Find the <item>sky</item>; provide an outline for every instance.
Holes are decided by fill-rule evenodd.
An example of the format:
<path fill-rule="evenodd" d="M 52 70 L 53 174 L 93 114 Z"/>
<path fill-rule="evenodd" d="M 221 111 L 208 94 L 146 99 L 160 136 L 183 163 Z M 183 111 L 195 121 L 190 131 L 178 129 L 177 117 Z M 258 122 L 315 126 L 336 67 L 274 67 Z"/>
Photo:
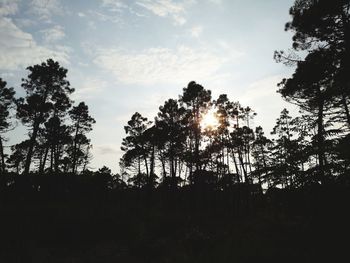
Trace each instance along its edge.
<path fill-rule="evenodd" d="M 261 125 L 267 135 L 271 131 L 281 111 L 285 107 L 296 113 L 296 107 L 286 103 L 276 91 L 278 82 L 292 74 L 293 69 L 277 63 L 273 60 L 274 50 L 289 50 L 292 44 L 291 33 L 283 31 L 285 23 L 290 21 L 289 10 L 294 1 L 290 0 L 112 0 L 0 0 L 0 77 L 16 90 L 18 96 L 23 96 L 24 92 L 20 85 L 21 79 L 27 76 L 26 67 L 43 62 L 49 58 L 55 59 L 64 67 L 68 69 L 68 79 L 76 91 L 72 97 L 75 102 L 85 101 L 89 107 L 90 113 L 96 120 L 93 131 L 88 135 L 93 145 L 93 159 L 90 165 L 90 169 L 97 169 L 105 165 L 118 172 L 118 163 L 122 153 L 120 149 L 122 139 L 125 135 L 123 128 L 134 112 L 138 112 L 152 120 L 160 107 L 169 97 L 177 99 L 189 82 L 193 80 L 211 90 L 214 99 L 221 94 L 227 94 L 231 100 L 253 108 L 257 114 L 253 122 L 255 126 Z M 27 130 L 19 124 L 18 128 L 7 134 L 9 146 L 19 142 L 27 137 Z"/>

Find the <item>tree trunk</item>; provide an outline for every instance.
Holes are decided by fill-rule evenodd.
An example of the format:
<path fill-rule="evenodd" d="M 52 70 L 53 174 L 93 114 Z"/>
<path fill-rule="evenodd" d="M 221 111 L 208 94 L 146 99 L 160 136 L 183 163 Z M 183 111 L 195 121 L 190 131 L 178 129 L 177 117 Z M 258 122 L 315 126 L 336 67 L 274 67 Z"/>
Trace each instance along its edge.
<path fill-rule="evenodd" d="M 145 154 L 144 156 L 144 160 L 145 164 L 146 172 L 147 177 L 149 177 L 149 172 L 147 158 Z"/>
<path fill-rule="evenodd" d="M 229 148 L 226 148 L 226 152 L 227 156 L 226 154 L 227 162 L 227 172 L 229 175 L 230 171 L 230 167 L 229 160 L 230 162 L 229 157 Z"/>
<path fill-rule="evenodd" d="M 50 170 L 51 174 L 53 172 L 54 160 L 54 147 L 55 146 L 51 145 L 50 161 Z"/>
<path fill-rule="evenodd" d="M 265 174 L 266 176 L 267 174 L 267 168 L 266 159 L 265 157 L 263 145 L 261 143 L 260 148 L 261 146 L 261 151 L 263 162 L 263 166 Z"/>
<path fill-rule="evenodd" d="M 240 177 L 240 173 L 236 159 L 235 154 L 236 153 L 232 152 L 232 156 L 234 163 L 236 171 L 237 176 L 237 180 L 239 184 L 241 180 Z"/>
<path fill-rule="evenodd" d="M 72 172 L 75 173 L 76 167 L 76 158 L 77 138 L 79 130 L 79 120 L 76 126 L 76 130 L 73 144 L 73 153 L 72 160 L 73 158 L 72 163 Z"/>
<path fill-rule="evenodd" d="M 39 173 L 43 173 L 44 171 L 46 162 L 49 149 L 49 147 L 46 147 L 43 161 L 42 160 L 42 165 L 39 170 Z"/>
<path fill-rule="evenodd" d="M 244 163 L 242 155 L 240 149 L 238 153 L 238 158 L 240 162 L 241 166 L 241 167 L 243 170 L 244 178 L 244 182 L 247 182 L 248 178 L 247 179 L 247 174 L 246 170 L 244 166 Z"/>
<path fill-rule="evenodd" d="M 197 172 L 200 168 L 199 163 L 199 138 L 196 134 L 195 143 L 195 158 L 196 166 L 196 170 Z"/>
<path fill-rule="evenodd" d="M 324 164 L 325 158 L 324 137 L 324 133 L 323 118 L 324 112 L 323 114 L 324 108 L 324 100 L 321 93 L 320 88 L 319 88 L 318 92 L 319 96 L 318 101 L 318 108 L 317 129 L 317 135 L 318 155 L 320 179 L 323 185 L 325 182 L 325 175 Z"/>
<path fill-rule="evenodd" d="M 162 155 L 161 160 L 163 172 L 163 182 L 164 180 L 165 179 L 167 174 L 166 173 L 165 161 L 163 156 Z"/>
<path fill-rule="evenodd" d="M 152 186 L 154 175 L 154 171 L 155 155 L 155 147 L 156 146 L 152 145 L 151 161 L 150 162 L 150 171 L 149 182 L 148 182 L 150 189 L 153 185 Z"/>
<path fill-rule="evenodd" d="M 54 164 L 54 169 L 56 173 L 59 172 L 59 164 L 61 152 L 60 150 L 60 146 L 58 145 L 56 145 L 55 148 L 55 152 L 54 157 L 55 155 Z"/>
<path fill-rule="evenodd" d="M 140 176 L 141 172 L 141 161 L 139 156 L 138 158 L 138 173 Z"/>
<path fill-rule="evenodd" d="M 199 155 L 200 134 L 199 117 L 199 106 L 196 110 L 195 131 L 195 154 L 196 170 L 197 172 L 200 168 L 199 163 L 200 160 Z"/>
<path fill-rule="evenodd" d="M 40 124 L 37 118 L 34 122 L 33 127 L 33 131 L 32 135 L 30 139 L 29 146 L 26 158 L 24 173 L 24 174 L 28 174 L 30 170 L 31 161 L 33 153 L 34 145 L 36 141 L 37 133 L 38 135 L 39 125 Z"/>
<path fill-rule="evenodd" d="M 4 174 L 5 172 L 6 167 L 5 166 L 5 160 L 3 146 L 2 138 L 0 135 L 0 149 L 1 161 L 0 174 Z"/>

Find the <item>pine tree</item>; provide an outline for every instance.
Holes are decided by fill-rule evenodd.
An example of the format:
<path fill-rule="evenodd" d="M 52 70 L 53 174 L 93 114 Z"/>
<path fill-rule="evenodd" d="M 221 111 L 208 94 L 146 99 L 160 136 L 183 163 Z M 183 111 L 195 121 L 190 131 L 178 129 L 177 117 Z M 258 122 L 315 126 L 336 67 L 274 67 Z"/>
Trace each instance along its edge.
<path fill-rule="evenodd" d="M 60 66 L 58 62 L 53 61 L 52 59 L 49 59 L 41 64 L 28 67 L 27 69 L 30 73 L 28 74 L 27 79 L 22 79 L 22 86 L 26 92 L 26 97 L 22 98 L 17 101 L 17 116 L 22 122 L 22 123 L 31 127 L 30 137 L 24 172 L 26 174 L 29 172 L 33 154 L 34 147 L 36 143 L 37 138 L 40 127 L 50 116 L 54 112 L 55 112 L 59 105 L 67 103 L 69 101 L 68 96 L 75 90 L 70 87 L 70 83 L 66 78 L 68 70 Z"/>
<path fill-rule="evenodd" d="M 69 112 L 70 117 L 72 121 L 73 133 L 73 144 L 70 151 L 71 153 L 72 165 L 71 170 L 73 174 L 77 172 L 78 165 L 82 163 L 84 158 L 87 156 L 88 152 L 84 152 L 82 147 L 90 144 L 90 140 L 86 138 L 86 134 L 92 130 L 92 125 L 97 122 L 90 116 L 88 106 L 84 102 L 80 102 L 78 105 L 73 107 Z"/>
<path fill-rule="evenodd" d="M 4 173 L 5 173 L 6 169 L 5 157 L 4 148 L 4 144 L 5 139 L 2 134 L 4 133 L 10 128 L 11 124 L 9 117 L 10 115 L 10 110 L 14 103 L 14 97 L 15 93 L 13 88 L 10 88 L 6 87 L 7 83 L 0 78 L 0 175 Z"/>

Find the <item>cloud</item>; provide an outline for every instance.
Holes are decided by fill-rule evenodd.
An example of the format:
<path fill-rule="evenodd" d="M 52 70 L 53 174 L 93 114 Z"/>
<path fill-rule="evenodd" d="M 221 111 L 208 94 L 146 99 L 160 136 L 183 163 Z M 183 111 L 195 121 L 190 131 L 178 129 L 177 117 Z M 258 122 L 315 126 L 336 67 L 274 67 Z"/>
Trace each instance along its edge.
<path fill-rule="evenodd" d="M 90 18 L 97 19 L 103 22 L 110 22 L 121 25 L 124 23 L 121 17 L 116 16 L 114 15 L 110 15 L 103 13 L 91 10 L 87 12 L 89 13 Z M 90 26 L 95 27 L 95 24 L 90 24 Z M 94 21 L 89 21 L 92 22 Z"/>
<path fill-rule="evenodd" d="M 186 19 L 184 16 L 188 7 L 194 3 L 194 1 L 188 0 L 183 1 L 179 2 L 176 2 L 172 0 L 154 0 L 156 1 L 148 0 L 140 0 L 135 3 L 156 15 L 162 17 L 171 17 L 173 20 L 175 25 L 182 25 L 186 23 Z"/>
<path fill-rule="evenodd" d="M 85 78 L 81 81 L 73 94 L 73 99 L 77 100 L 90 98 L 94 96 L 104 90 L 107 86 L 107 82 L 99 79 L 97 78 L 89 77 Z"/>
<path fill-rule="evenodd" d="M 97 55 L 93 61 L 98 66 L 113 73 L 119 81 L 129 84 L 143 84 L 166 83 L 186 83 L 190 80 L 196 79 L 201 80 L 213 79 L 223 65 L 234 57 L 225 55 L 221 55 L 208 48 L 203 47 L 195 49 L 185 46 L 181 46 L 175 49 L 163 48 L 152 48 L 137 52 L 124 51 L 116 49 L 101 49 L 97 51 Z"/>
<path fill-rule="evenodd" d="M 182 25 L 186 23 L 186 19 L 185 17 L 188 6 L 189 8 L 197 0 L 184 0 L 180 1 L 168 0 L 136 0 L 132 1 L 128 0 L 100 0 L 102 3 L 102 7 L 108 8 L 108 11 L 122 13 L 125 9 L 131 14 L 140 17 L 146 16 L 141 12 L 139 12 L 140 9 L 148 11 L 157 16 L 167 18 L 171 18 L 174 25 Z"/>
<path fill-rule="evenodd" d="M 201 26 L 195 26 L 191 28 L 190 31 L 191 35 L 196 38 L 198 38 L 200 36 L 203 31 L 203 27 Z"/>
<path fill-rule="evenodd" d="M 128 7 L 128 5 L 123 2 L 125 1 L 121 0 L 102 0 L 102 5 L 109 8 L 109 11 L 117 12 L 121 12 L 124 9 Z"/>
<path fill-rule="evenodd" d="M 52 49 L 48 48 L 37 44 L 33 38 L 32 35 L 23 31 L 16 26 L 10 18 L 0 17 L 0 69 L 13 70 L 24 68 L 30 65 L 42 62 L 48 58 L 52 58 L 67 64 L 69 63 L 69 50 L 63 46 Z"/>
<path fill-rule="evenodd" d="M 0 17 L 3 16 L 13 15 L 17 12 L 18 8 L 18 0 L 0 0 Z"/>
<path fill-rule="evenodd" d="M 15 24 L 21 28 L 27 28 L 32 26 L 36 24 L 37 24 L 37 22 L 31 19 L 25 18 L 15 18 Z"/>
<path fill-rule="evenodd" d="M 111 145 L 97 145 L 95 148 L 95 152 L 96 150 L 99 154 L 104 155 L 115 155 L 121 152 L 118 149 L 117 151 L 118 148 L 110 146 Z"/>
<path fill-rule="evenodd" d="M 51 22 L 52 15 L 61 14 L 63 13 L 63 8 L 59 0 L 32 0 L 30 4 L 30 8 L 29 12 L 35 14 L 40 20 L 44 20 L 47 22 Z"/>
<path fill-rule="evenodd" d="M 65 36 L 65 34 L 62 26 L 57 25 L 53 27 L 48 29 L 42 30 L 41 33 L 43 34 L 43 38 L 46 43 L 51 43 L 56 42 L 64 38 Z"/>

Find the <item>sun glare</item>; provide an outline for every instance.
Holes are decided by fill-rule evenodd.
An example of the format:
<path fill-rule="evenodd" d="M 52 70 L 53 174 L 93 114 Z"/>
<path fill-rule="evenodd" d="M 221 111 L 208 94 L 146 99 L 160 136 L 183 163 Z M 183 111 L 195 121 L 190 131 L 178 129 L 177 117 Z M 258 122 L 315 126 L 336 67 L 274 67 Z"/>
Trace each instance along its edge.
<path fill-rule="evenodd" d="M 207 112 L 208 113 L 204 115 L 200 123 L 201 128 L 204 129 L 216 129 L 218 127 L 219 123 L 219 122 L 216 116 L 215 115 L 215 111 L 213 110 L 211 110 Z"/>

